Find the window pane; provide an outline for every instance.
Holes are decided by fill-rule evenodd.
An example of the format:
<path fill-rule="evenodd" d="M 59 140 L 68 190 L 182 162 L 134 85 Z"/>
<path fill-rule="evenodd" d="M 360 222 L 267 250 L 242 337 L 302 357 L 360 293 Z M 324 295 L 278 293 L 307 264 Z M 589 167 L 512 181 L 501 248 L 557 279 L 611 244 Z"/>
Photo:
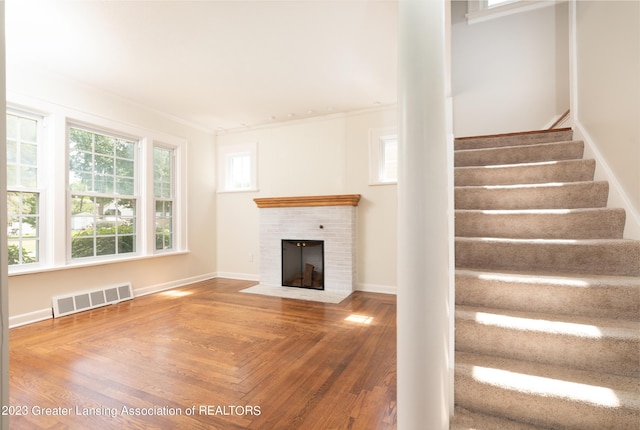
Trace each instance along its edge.
<path fill-rule="evenodd" d="M 135 194 L 135 142 L 126 140 L 103 134 L 70 128 L 69 146 L 70 150 L 69 173 L 69 183 L 73 191 L 84 191 L 108 194 L 116 192 L 120 194 L 131 195 Z"/>
<path fill-rule="evenodd" d="M 72 258 L 79 258 L 93 256 L 104 256 L 135 252 L 136 235 L 135 231 L 136 209 L 136 199 L 121 199 L 110 197 L 100 197 L 77 195 L 72 195 L 72 215 L 71 219 L 72 233 Z M 86 238 L 95 237 L 90 243 Z"/>
<path fill-rule="evenodd" d="M 101 175 L 96 175 L 94 179 L 94 190 L 99 193 L 113 193 L 114 178 L 113 176 Z"/>
<path fill-rule="evenodd" d="M 118 237 L 118 254 L 130 253 L 135 252 L 135 236 L 131 235 L 123 236 Z"/>
<path fill-rule="evenodd" d="M 6 117 L 7 139 L 16 140 L 18 139 L 19 121 L 19 117 L 15 115 L 9 114 Z"/>
<path fill-rule="evenodd" d="M 21 162 L 22 164 L 32 166 L 37 166 L 37 145 L 29 143 L 22 143 L 20 148 Z"/>
<path fill-rule="evenodd" d="M 39 193 L 8 191 L 7 196 L 7 233 L 9 248 L 9 265 L 33 263 L 38 262 L 39 228 Z"/>
<path fill-rule="evenodd" d="M 96 173 L 109 174 L 113 174 L 115 169 L 114 162 L 114 158 L 106 156 L 96 155 L 95 158 L 94 170 Z"/>
<path fill-rule="evenodd" d="M 115 246 L 116 242 L 115 237 L 96 237 L 96 255 L 100 256 L 103 255 L 112 255 L 116 253 L 116 249 Z"/>
<path fill-rule="evenodd" d="M 18 159 L 17 150 L 17 141 L 13 140 L 7 140 L 7 162 L 10 163 L 17 163 Z"/>
<path fill-rule="evenodd" d="M 167 198 L 171 196 L 172 166 L 172 150 L 165 148 L 154 147 L 154 196 L 157 197 Z"/>
<path fill-rule="evenodd" d="M 94 136 L 94 148 L 95 153 L 99 154 L 114 155 L 115 138 L 100 134 L 96 133 L 92 136 Z"/>
<path fill-rule="evenodd" d="M 381 161 L 380 182 L 393 182 L 397 181 L 398 152 L 397 139 L 395 136 L 385 136 L 380 138 L 381 150 Z"/>
<path fill-rule="evenodd" d="M 80 235 L 82 236 L 77 236 L 72 239 L 72 258 L 79 258 L 90 257 L 94 256 L 94 237 L 83 237 L 86 235 Z"/>
<path fill-rule="evenodd" d="M 9 186 L 13 186 L 17 185 L 17 181 L 16 168 L 15 166 L 7 166 L 7 185 Z"/>
<path fill-rule="evenodd" d="M 28 142 L 35 143 L 37 142 L 37 121 L 33 119 L 21 117 L 20 120 L 20 140 L 24 142 Z"/>
<path fill-rule="evenodd" d="M 37 169 L 32 167 L 20 167 L 20 185 L 30 188 L 37 188 Z"/>
<path fill-rule="evenodd" d="M 238 154 L 229 156 L 229 184 L 231 189 L 238 190 L 246 189 L 250 188 L 250 158 L 249 154 Z"/>
<path fill-rule="evenodd" d="M 83 130 L 72 128 L 69 129 L 69 135 L 70 149 L 83 150 L 81 151 L 93 152 L 93 133 Z"/>
<path fill-rule="evenodd" d="M 129 159 L 134 160 L 135 149 L 134 142 L 120 139 L 117 139 L 115 143 L 115 154 L 117 157 Z"/>
<path fill-rule="evenodd" d="M 116 190 L 117 194 L 130 195 L 134 194 L 134 179 L 130 178 L 116 178 Z"/>
<path fill-rule="evenodd" d="M 132 160 L 116 159 L 116 175 L 124 177 L 134 177 L 134 163 Z"/>

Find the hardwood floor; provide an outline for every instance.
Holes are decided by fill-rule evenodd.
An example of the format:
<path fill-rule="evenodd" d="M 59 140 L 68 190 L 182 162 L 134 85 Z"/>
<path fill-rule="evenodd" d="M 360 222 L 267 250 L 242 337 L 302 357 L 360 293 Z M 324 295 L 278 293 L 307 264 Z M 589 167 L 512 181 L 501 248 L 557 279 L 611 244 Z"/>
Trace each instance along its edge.
<path fill-rule="evenodd" d="M 146 296 L 111 306 L 10 330 L 10 369 L 11 429 L 269 429 L 351 429 L 396 429 L 396 296 L 356 292 L 338 305 L 263 296 L 238 292 L 253 282 L 215 279 L 163 293 Z"/>

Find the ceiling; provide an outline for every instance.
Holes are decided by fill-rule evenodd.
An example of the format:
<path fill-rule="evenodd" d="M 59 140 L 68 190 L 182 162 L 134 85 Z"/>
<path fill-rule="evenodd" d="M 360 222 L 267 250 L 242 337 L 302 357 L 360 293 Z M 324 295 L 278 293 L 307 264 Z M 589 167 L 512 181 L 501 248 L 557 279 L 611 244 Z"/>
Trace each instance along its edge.
<path fill-rule="evenodd" d="M 295 119 L 395 104 L 397 95 L 397 0 L 354 0 L 218 1 L 208 0 L 192 1 L 6 0 L 6 17 L 7 69 L 21 63 L 59 74 L 177 117 L 213 132 L 217 132 Z"/>

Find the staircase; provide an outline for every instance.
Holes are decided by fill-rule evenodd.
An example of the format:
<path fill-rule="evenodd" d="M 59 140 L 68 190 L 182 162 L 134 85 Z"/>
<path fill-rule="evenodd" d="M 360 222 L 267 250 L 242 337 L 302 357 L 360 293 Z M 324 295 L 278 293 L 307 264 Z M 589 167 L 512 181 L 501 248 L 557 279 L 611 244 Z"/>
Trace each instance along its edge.
<path fill-rule="evenodd" d="M 519 430 L 554 429 L 589 430 L 640 430 L 640 241 L 622 239 L 626 211 L 607 207 L 608 183 L 593 180 L 595 161 L 583 159 L 583 141 L 573 141 L 570 128 L 537 132 L 457 139 L 455 143 L 456 270 L 455 411 L 451 430 Z"/>

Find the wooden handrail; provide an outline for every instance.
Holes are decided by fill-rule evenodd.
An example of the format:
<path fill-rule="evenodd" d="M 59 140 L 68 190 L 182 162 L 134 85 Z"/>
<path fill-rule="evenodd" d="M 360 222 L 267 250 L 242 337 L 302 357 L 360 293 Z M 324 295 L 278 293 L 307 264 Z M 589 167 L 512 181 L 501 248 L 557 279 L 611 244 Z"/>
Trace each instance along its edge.
<path fill-rule="evenodd" d="M 565 120 L 567 119 L 570 114 L 570 109 L 566 109 L 568 110 L 557 119 L 549 128 L 549 130 L 554 129 Z"/>

